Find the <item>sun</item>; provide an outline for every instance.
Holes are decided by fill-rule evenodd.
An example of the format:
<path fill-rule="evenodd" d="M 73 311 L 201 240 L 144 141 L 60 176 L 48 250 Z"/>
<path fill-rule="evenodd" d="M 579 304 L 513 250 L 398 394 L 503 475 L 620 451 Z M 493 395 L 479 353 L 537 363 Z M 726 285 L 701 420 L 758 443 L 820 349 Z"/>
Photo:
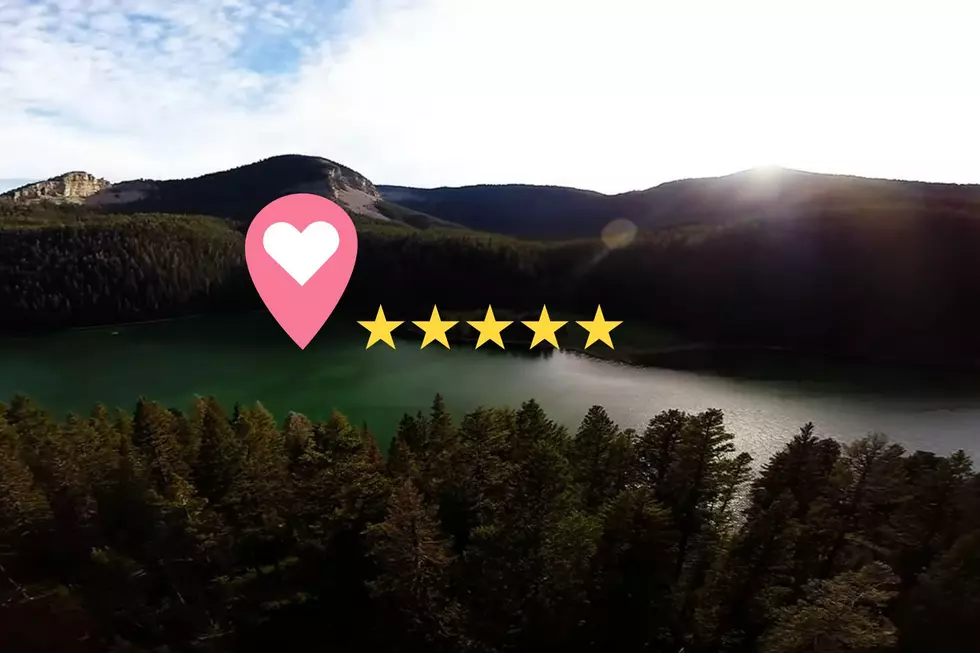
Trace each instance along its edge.
<path fill-rule="evenodd" d="M 764 163 L 766 164 L 757 165 L 752 168 L 752 170 L 757 177 L 761 179 L 766 179 L 774 177 L 786 169 L 786 167 L 775 163 Z"/>

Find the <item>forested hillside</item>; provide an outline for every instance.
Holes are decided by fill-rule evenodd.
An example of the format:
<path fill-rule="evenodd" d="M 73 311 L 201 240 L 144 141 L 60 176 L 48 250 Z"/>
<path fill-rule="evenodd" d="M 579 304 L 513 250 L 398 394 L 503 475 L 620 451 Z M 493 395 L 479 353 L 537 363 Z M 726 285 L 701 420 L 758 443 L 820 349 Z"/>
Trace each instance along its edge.
<path fill-rule="evenodd" d="M 3 202 L 0 206 L 0 327 L 13 330 L 133 321 L 222 309 L 250 290 L 247 274 L 244 278 L 244 236 L 217 218 L 161 214 L 102 216 L 80 208 L 44 206 L 24 207 Z"/>
<path fill-rule="evenodd" d="M 619 429 L 599 406 L 589 409 L 576 433 L 557 427 L 533 400 L 516 410 L 479 409 L 455 424 L 438 396 L 429 415 L 404 416 L 386 461 L 370 433 L 339 415 L 315 424 L 299 414 L 273 417 L 260 405 L 227 408 L 205 397 L 183 411 L 140 399 L 131 413 L 95 406 L 90 416 L 71 415 L 62 423 L 22 396 L 0 408 L 0 649 L 6 652 L 293 651 L 685 651 L 689 653 L 972 652 L 980 648 L 980 479 L 961 452 L 947 457 L 908 452 L 876 435 L 848 445 L 817 437 L 809 424 L 753 476 L 749 456 L 735 452 L 720 411 L 660 413 L 640 432 Z"/>
<path fill-rule="evenodd" d="M 973 363 L 980 360 L 980 266 L 980 221 L 968 213 L 938 217 L 888 209 L 860 214 L 831 212 L 785 220 L 757 219 L 724 225 L 685 227 L 639 236 L 626 247 L 613 248 L 596 239 L 544 244 L 458 229 L 416 229 L 357 217 L 360 255 L 339 311 L 375 312 L 378 304 L 394 310 L 428 313 L 434 303 L 445 309 L 484 310 L 487 305 L 519 311 L 535 309 L 546 303 L 555 310 L 588 314 L 600 303 L 610 318 L 660 325 L 691 340 L 707 343 L 781 347 L 868 357 Z M 243 265 L 241 230 L 215 219 L 160 215 L 106 216 L 67 207 L 25 207 L 9 204 L 0 206 L 0 329 L 21 330 L 148 319 L 211 310 L 261 308 Z"/>

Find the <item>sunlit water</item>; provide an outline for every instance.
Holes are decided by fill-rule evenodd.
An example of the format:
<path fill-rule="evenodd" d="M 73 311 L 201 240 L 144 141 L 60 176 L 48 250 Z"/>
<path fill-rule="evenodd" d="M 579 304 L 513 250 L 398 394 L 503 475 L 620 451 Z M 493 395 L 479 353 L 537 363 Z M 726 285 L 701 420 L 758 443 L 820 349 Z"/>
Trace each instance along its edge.
<path fill-rule="evenodd" d="M 622 427 L 642 428 L 655 413 L 668 408 L 697 411 L 713 407 L 722 409 L 739 448 L 762 460 L 811 420 L 820 434 L 851 440 L 876 430 L 909 447 L 947 453 L 961 448 L 973 454 L 980 452 L 980 381 L 951 383 L 935 378 L 896 379 L 855 369 L 801 371 L 793 378 L 768 379 L 763 372 L 748 378 L 650 368 L 638 368 L 560 352 L 548 357 L 530 357 L 458 346 L 448 351 L 434 344 L 420 351 L 418 342 L 398 340 L 395 352 L 381 344 L 365 351 L 366 332 L 332 328 L 305 351 L 298 350 L 268 317 L 261 314 L 237 318 L 200 319 L 0 340 L 0 398 L 22 392 L 59 413 L 88 411 L 95 402 L 130 408 L 140 395 L 183 408 L 195 394 L 213 394 L 227 404 L 260 400 L 280 419 L 291 409 L 321 419 L 337 408 L 357 423 L 366 422 L 385 446 L 404 412 L 425 411 L 438 391 L 457 416 L 478 406 L 517 406 L 527 398 L 536 398 L 553 418 L 573 429 L 591 405 L 601 404 Z"/>

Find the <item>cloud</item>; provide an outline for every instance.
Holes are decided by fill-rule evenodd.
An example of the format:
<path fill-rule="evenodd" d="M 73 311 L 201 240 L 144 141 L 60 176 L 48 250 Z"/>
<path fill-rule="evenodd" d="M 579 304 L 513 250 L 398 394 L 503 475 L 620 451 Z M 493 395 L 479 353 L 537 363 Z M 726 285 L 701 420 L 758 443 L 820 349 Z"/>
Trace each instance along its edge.
<path fill-rule="evenodd" d="M 971 33 L 978 11 L 956 0 L 935 0 L 916 11 L 876 0 L 811 2 L 608 0 L 356 0 L 329 2 L 314 0 L 0 0 L 0 152 L 0 177 L 46 177 L 75 168 L 113 179 L 187 177 L 290 151 L 322 155 L 355 168 L 377 182 L 423 186 L 515 182 L 566 184 L 616 193 L 680 177 L 721 174 L 764 162 L 844 173 L 957 181 L 980 181 L 972 155 L 980 146 L 975 117 L 980 107 L 971 67 L 980 57 L 980 44 Z"/>

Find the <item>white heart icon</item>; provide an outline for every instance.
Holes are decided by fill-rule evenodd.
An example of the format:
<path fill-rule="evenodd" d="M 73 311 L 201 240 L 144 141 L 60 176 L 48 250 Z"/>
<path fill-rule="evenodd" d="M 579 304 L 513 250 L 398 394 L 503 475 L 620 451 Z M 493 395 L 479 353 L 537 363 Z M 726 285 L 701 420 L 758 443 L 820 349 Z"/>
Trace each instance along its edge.
<path fill-rule="evenodd" d="M 277 222 L 268 227 L 263 236 L 263 247 L 270 257 L 298 283 L 301 287 L 332 257 L 339 247 L 339 235 L 335 227 L 326 222 L 314 222 L 301 232 L 287 222 Z"/>

